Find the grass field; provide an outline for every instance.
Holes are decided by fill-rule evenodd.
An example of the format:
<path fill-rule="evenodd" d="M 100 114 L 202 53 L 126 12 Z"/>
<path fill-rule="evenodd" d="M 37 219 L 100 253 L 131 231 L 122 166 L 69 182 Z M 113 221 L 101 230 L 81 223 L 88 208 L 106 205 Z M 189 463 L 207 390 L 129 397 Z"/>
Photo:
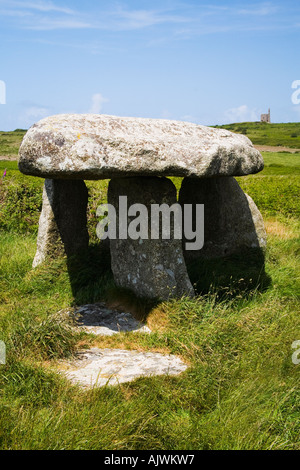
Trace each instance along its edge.
<path fill-rule="evenodd" d="M 95 235 L 95 208 L 106 199 L 107 182 L 88 182 L 90 197 L 88 219 L 92 245 L 87 263 L 78 262 L 74 268 L 76 276 L 71 287 L 66 259 L 62 258 L 33 270 L 31 266 L 36 246 L 36 236 L 39 213 L 41 208 L 42 180 L 21 175 L 14 161 L 0 161 L 0 179 L 5 168 L 7 175 L 0 184 L 0 339 L 6 342 L 8 363 L 0 366 L 0 449 L 69 449 L 154 450 L 247 449 L 300 450 L 300 368 L 292 360 L 292 343 L 300 338 L 299 298 L 300 294 L 299 232 L 300 154 L 264 153 L 265 168 L 260 174 L 237 178 L 241 186 L 255 201 L 263 215 L 268 236 L 264 275 L 268 282 L 261 283 L 261 275 L 250 280 L 246 269 L 252 264 L 245 259 L 241 276 L 233 276 L 234 266 L 229 259 L 214 269 L 214 275 L 207 273 L 205 291 L 192 300 L 184 298 L 155 305 L 148 314 L 147 321 L 153 332 L 150 336 L 125 333 L 112 337 L 95 337 L 86 333 L 74 333 L 66 319 L 57 317 L 57 312 L 71 305 L 105 299 L 109 301 L 118 297 L 125 305 L 131 305 L 135 314 L 144 314 L 144 304 L 114 287 L 108 259 L 100 252 Z M 155 351 L 177 354 L 191 366 L 181 376 L 144 378 L 117 387 L 83 390 L 71 384 L 54 371 L 57 360 L 71 356 L 76 349 L 95 346 Z M 173 179 L 178 187 L 181 180 Z"/>
<path fill-rule="evenodd" d="M 278 124 L 258 122 L 245 122 L 243 123 L 239 123 L 220 126 L 215 126 L 215 127 L 229 130 L 236 133 L 247 135 L 253 144 L 275 146 L 283 146 L 300 149 L 300 123 L 282 123 Z"/>
<path fill-rule="evenodd" d="M 0 132 L 0 156 L 12 157 L 16 157 L 18 153 L 19 148 L 26 131 L 21 129 L 16 129 L 15 131 L 9 132 Z"/>

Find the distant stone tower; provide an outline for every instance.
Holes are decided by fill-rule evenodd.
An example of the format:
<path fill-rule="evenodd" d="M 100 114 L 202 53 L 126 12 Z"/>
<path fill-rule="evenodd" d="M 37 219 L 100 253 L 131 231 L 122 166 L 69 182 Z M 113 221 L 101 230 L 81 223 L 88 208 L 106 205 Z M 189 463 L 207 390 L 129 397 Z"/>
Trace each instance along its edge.
<path fill-rule="evenodd" d="M 268 114 L 261 114 L 261 122 L 265 122 L 269 123 L 271 122 L 270 115 L 270 107 L 268 110 Z"/>

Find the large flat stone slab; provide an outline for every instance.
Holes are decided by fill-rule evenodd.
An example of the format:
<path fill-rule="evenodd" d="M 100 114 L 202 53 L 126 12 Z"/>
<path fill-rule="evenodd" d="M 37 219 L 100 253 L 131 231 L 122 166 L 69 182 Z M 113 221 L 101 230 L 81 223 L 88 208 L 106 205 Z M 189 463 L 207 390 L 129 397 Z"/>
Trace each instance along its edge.
<path fill-rule="evenodd" d="M 76 326 L 80 329 L 92 334 L 104 336 L 111 336 L 123 332 L 149 333 L 152 331 L 145 325 L 137 320 L 128 312 L 120 312 L 116 310 L 108 308 L 104 303 L 97 303 L 93 304 L 86 304 L 75 308 L 73 314 L 76 320 Z"/>
<path fill-rule="evenodd" d="M 78 352 L 75 360 L 71 361 L 63 361 L 61 364 L 61 372 L 74 383 L 86 387 L 99 387 L 107 385 L 117 385 L 121 383 L 132 381 L 140 377 L 148 377 L 160 375 L 178 375 L 187 369 L 187 365 L 179 358 L 173 355 L 164 355 L 159 353 L 134 351 L 117 349 L 103 349 L 93 348 L 91 349 Z"/>
<path fill-rule="evenodd" d="M 150 119 L 88 114 L 62 114 L 46 118 L 33 125 L 24 137 L 19 153 L 19 170 L 26 174 L 48 178 L 93 179 L 101 179 L 128 176 L 184 176 L 193 177 L 228 176 L 240 176 L 258 172 L 263 169 L 263 158 L 246 136 L 235 134 L 223 129 L 216 129 L 191 123 L 158 119 Z"/>

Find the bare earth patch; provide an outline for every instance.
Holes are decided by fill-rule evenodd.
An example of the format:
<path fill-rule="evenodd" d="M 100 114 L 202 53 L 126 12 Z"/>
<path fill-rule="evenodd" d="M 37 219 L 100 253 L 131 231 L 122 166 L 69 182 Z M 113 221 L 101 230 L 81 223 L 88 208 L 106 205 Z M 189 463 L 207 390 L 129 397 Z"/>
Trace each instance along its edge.
<path fill-rule="evenodd" d="M 12 161 L 16 161 L 18 160 L 18 156 L 16 155 L 0 155 L 0 160 Z"/>
<path fill-rule="evenodd" d="M 254 146 L 258 151 L 263 152 L 283 152 L 296 153 L 300 152 L 300 149 L 291 148 L 278 146 L 259 145 L 258 145 L 254 145 Z"/>
<path fill-rule="evenodd" d="M 284 240 L 287 240 L 297 238 L 297 234 L 294 233 L 292 229 L 280 222 L 276 219 L 269 219 L 264 221 L 265 226 L 267 234 L 268 235 L 272 235 L 280 238 Z"/>

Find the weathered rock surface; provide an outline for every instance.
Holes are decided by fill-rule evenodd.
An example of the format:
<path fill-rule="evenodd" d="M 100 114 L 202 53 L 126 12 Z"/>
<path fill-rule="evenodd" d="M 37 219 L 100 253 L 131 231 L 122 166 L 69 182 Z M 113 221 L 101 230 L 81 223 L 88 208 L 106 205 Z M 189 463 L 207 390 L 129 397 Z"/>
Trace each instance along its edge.
<path fill-rule="evenodd" d="M 259 151 L 254 148 L 250 140 L 246 136 L 234 134 L 228 131 L 185 122 L 156 119 L 132 118 L 87 114 L 63 114 L 46 118 L 33 125 L 24 137 L 19 153 L 19 170 L 26 174 L 48 178 L 91 179 L 101 179 L 128 176 L 174 176 L 207 177 L 219 175 L 228 176 L 239 176 L 258 172 L 263 169 L 263 160 Z"/>
<path fill-rule="evenodd" d="M 139 238 L 135 239 L 130 238 L 122 239 L 110 239 L 111 265 L 115 281 L 117 285 L 130 289 L 140 297 L 157 298 L 165 300 L 173 297 L 194 296 L 194 291 L 188 276 L 182 250 L 182 243 L 180 239 L 174 239 L 174 225 L 170 223 L 170 239 L 162 239 L 162 223 L 158 228 L 158 239 L 151 239 L 151 204 L 166 204 L 170 206 L 177 202 L 176 195 L 176 189 L 172 182 L 166 178 L 151 177 L 137 178 L 126 178 L 112 179 L 109 184 L 108 193 L 108 203 L 114 206 L 117 215 L 116 219 L 118 228 L 120 222 L 119 213 L 119 196 L 127 196 L 128 207 L 136 203 L 143 204 L 147 209 L 147 214 L 142 220 L 148 224 L 147 233 L 148 239 Z M 124 223 L 127 231 L 132 218 L 128 218 Z"/>
<path fill-rule="evenodd" d="M 75 361 L 65 361 L 61 362 L 62 373 L 74 383 L 87 387 L 100 387 L 106 385 L 116 385 L 120 383 L 128 382 L 140 377 L 148 377 L 165 374 L 170 375 L 178 375 L 187 369 L 187 365 L 174 355 L 165 355 L 158 353 L 144 352 L 116 349 L 103 349 L 93 348 L 89 350 L 79 351 Z"/>
<path fill-rule="evenodd" d="M 128 312 L 122 312 L 109 308 L 103 303 L 99 302 L 99 303 L 83 305 L 74 309 L 72 316 L 74 316 L 76 320 L 76 324 L 79 329 L 97 335 L 111 336 L 123 332 L 150 333 L 151 331 L 146 325 L 138 321 Z"/>
<path fill-rule="evenodd" d="M 42 210 L 39 221 L 39 227 L 37 241 L 37 250 L 33 262 L 33 268 L 44 262 L 47 257 L 53 257 L 64 254 L 64 250 L 57 224 L 55 220 L 54 212 L 56 212 L 55 191 L 53 181 L 46 178 L 43 190 L 43 199 Z"/>
<path fill-rule="evenodd" d="M 39 223 L 39 227 L 37 243 L 37 251 L 33 263 L 33 268 L 44 262 L 47 257 L 55 257 L 64 253 L 70 256 L 87 249 L 89 240 L 86 215 L 88 196 L 87 189 L 84 182 L 79 180 L 54 180 L 46 179 L 43 192 L 43 205 Z"/>
<path fill-rule="evenodd" d="M 200 179 L 195 179 L 187 178 L 183 180 L 180 191 L 179 200 L 181 204 L 191 204 L 195 207 L 196 204 L 204 204 L 204 245 L 202 249 L 198 251 L 185 251 L 185 259 L 191 259 L 200 256 L 207 258 L 214 258 L 221 257 L 241 252 L 245 249 L 252 248 L 259 248 L 264 249 L 266 245 L 266 232 L 264 226 L 263 219 L 257 207 L 253 201 L 248 195 L 244 193 L 235 179 L 231 177 L 218 177 L 220 178 Z"/>

